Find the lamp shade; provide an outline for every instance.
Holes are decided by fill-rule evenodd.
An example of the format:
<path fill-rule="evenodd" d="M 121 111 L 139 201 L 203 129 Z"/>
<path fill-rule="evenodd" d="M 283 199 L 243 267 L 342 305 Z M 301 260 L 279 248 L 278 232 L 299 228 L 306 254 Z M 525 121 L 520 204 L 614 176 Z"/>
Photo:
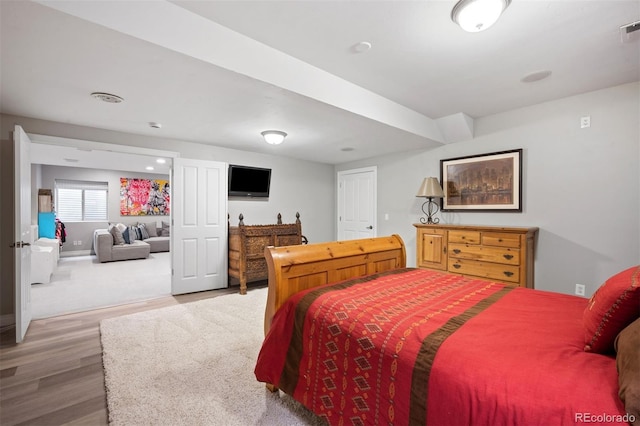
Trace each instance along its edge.
<path fill-rule="evenodd" d="M 419 197 L 437 197 L 441 198 L 445 196 L 445 195 L 439 183 L 437 178 L 433 177 L 429 177 L 424 179 L 416 196 Z"/>
<path fill-rule="evenodd" d="M 477 32 L 485 30 L 494 24 L 511 2 L 511 0 L 461 0 L 453 7 L 451 15 L 451 19 L 467 32 Z"/>
<path fill-rule="evenodd" d="M 275 145 L 281 144 L 284 140 L 287 135 L 285 132 L 276 130 L 266 130 L 261 132 L 262 135 L 265 141 L 270 144 Z"/>

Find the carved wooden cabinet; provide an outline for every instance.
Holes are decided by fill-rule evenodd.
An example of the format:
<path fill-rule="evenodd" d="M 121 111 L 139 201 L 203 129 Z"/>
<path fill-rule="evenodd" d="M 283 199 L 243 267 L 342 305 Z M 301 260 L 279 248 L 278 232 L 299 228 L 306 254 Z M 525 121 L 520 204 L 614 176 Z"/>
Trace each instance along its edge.
<path fill-rule="evenodd" d="M 417 231 L 417 267 L 440 270 L 504 283 L 515 286 L 534 288 L 534 253 L 535 237 L 539 228 L 500 227 L 453 225 L 431 225 L 415 224 Z"/>
<path fill-rule="evenodd" d="M 296 213 L 296 223 L 288 224 L 282 224 L 281 215 L 278 213 L 278 223 L 267 225 L 245 225 L 241 213 L 239 226 L 228 226 L 228 265 L 229 285 L 239 282 L 240 286 L 240 294 L 246 294 L 248 282 L 268 279 L 268 274 L 264 251 L 266 246 L 275 246 L 298 245 L 302 243 L 301 223 L 299 219 L 300 215 Z"/>

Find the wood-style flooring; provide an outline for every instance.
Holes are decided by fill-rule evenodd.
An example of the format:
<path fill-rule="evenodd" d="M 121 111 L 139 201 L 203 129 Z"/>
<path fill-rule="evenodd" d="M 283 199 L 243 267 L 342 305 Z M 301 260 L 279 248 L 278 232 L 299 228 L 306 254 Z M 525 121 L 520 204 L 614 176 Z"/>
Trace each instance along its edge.
<path fill-rule="evenodd" d="M 108 417 L 99 328 L 100 320 L 218 296 L 239 291 L 237 286 L 231 288 L 163 298 L 125 305 L 33 321 L 23 342 L 15 345 L 15 329 L 7 330 L 0 337 L 0 425 L 89 425 L 93 426 L 108 425 Z M 264 281 L 250 286 L 255 287 L 265 286 Z"/>

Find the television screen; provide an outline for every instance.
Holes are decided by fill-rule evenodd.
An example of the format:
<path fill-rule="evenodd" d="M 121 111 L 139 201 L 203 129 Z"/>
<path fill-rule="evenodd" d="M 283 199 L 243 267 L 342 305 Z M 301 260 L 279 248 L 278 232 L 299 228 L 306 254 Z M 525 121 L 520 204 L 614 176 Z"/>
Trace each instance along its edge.
<path fill-rule="evenodd" d="M 228 186 L 228 196 L 251 197 L 269 197 L 270 181 L 271 169 L 251 167 L 238 165 L 229 165 Z"/>

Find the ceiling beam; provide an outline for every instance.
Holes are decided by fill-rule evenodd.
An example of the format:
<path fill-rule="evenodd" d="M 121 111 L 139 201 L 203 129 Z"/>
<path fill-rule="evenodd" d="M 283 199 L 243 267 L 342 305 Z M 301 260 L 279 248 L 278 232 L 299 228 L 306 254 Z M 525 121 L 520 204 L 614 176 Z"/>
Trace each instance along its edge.
<path fill-rule="evenodd" d="M 322 102 L 439 143 L 445 142 L 437 121 L 309 64 L 243 35 L 167 1 L 111 1 L 107 2 L 77 1 L 64 2 L 39 0 L 37 3 L 82 19 L 217 66 Z"/>

